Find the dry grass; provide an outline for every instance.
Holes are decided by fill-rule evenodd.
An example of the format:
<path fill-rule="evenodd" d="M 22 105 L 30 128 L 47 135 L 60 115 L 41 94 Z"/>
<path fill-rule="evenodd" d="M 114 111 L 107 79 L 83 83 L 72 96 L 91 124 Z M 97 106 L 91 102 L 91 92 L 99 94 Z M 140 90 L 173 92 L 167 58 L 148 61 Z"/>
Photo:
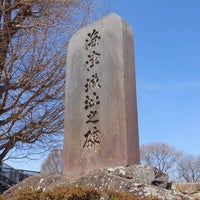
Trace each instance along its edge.
<path fill-rule="evenodd" d="M 34 190 L 30 188 L 27 188 L 17 191 L 15 195 L 12 200 L 99 200 L 103 199 L 108 200 L 160 200 L 158 199 L 160 198 L 148 196 L 150 197 L 139 197 L 129 193 L 123 192 L 116 192 L 112 190 L 108 190 L 101 192 L 98 191 L 93 188 L 84 187 L 80 186 L 73 186 L 69 187 L 62 187 L 47 191 L 38 190 Z M 0 200 L 5 200 L 2 198 L 0 197 Z"/>

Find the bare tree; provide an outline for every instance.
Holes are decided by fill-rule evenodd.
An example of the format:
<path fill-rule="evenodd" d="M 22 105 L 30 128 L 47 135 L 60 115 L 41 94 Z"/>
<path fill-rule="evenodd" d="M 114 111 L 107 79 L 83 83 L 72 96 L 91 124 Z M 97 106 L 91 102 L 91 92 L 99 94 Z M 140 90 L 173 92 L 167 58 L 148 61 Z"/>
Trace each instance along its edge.
<path fill-rule="evenodd" d="M 164 143 L 159 142 L 157 143 L 153 143 L 145 145 L 142 145 L 140 149 L 141 157 L 141 162 L 146 165 L 150 165 L 155 167 L 159 169 L 164 172 L 169 172 L 174 166 L 178 158 L 181 154 L 181 152 L 177 151 L 175 148 Z"/>
<path fill-rule="evenodd" d="M 46 160 L 42 163 L 41 170 L 42 174 L 44 172 L 51 172 L 60 173 L 61 175 L 62 171 L 62 150 L 60 150 L 56 148 L 54 148 L 48 156 Z"/>
<path fill-rule="evenodd" d="M 175 173 L 175 175 L 179 181 L 190 182 L 196 182 L 200 181 L 200 156 L 196 156 L 188 154 L 184 154 L 186 155 L 183 155 L 179 161 L 178 161 Z"/>
<path fill-rule="evenodd" d="M 45 151 L 49 148 L 62 137 L 63 129 L 63 122 L 65 69 L 65 61 L 67 50 L 67 44 L 72 34 L 81 27 L 87 24 L 95 0 L 5 0 L 0 1 L 0 162 L 9 158 L 23 158 L 31 155 Z"/>

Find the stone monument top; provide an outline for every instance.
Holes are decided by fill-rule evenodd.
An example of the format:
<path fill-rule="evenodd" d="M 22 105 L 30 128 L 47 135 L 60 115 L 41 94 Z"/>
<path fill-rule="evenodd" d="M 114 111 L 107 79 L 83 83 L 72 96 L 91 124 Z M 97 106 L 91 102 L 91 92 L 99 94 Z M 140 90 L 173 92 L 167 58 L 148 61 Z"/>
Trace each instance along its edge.
<path fill-rule="evenodd" d="M 108 167 L 113 167 L 121 165 L 126 166 L 140 163 L 139 148 L 138 123 L 137 116 L 136 91 L 134 61 L 133 36 L 131 28 L 122 18 L 115 14 L 110 14 L 88 26 L 80 30 L 73 35 L 68 46 L 66 84 L 65 109 L 65 120 L 64 124 L 65 128 L 64 139 L 63 168 L 63 173 L 70 177 L 76 177 L 82 174 L 96 169 L 100 169 Z"/>

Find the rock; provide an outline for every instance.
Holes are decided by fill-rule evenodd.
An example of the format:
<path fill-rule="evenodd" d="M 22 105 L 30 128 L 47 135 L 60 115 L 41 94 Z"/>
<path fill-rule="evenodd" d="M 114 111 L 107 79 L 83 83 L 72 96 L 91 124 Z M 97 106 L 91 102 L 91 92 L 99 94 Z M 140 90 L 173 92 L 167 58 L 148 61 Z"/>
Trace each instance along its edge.
<path fill-rule="evenodd" d="M 113 168 L 109 168 L 108 171 L 109 173 L 120 176 L 120 177 L 128 179 L 132 179 L 132 181 L 137 182 L 144 184 L 151 185 L 151 184 L 162 187 L 166 188 L 168 184 L 168 175 L 163 172 L 160 170 L 154 167 L 141 165 L 134 165 L 126 168 L 121 166 L 119 167 Z"/>
<path fill-rule="evenodd" d="M 190 195 L 194 198 L 192 199 L 199 200 L 200 200 L 200 193 L 194 193 L 196 194 Z"/>
<path fill-rule="evenodd" d="M 149 185 L 151 185 L 154 180 L 155 182 L 155 175 L 154 168 L 149 166 L 137 165 L 133 166 L 129 166 L 128 169 L 129 174 L 131 174 L 134 180 L 134 182 L 137 182 Z"/>
<path fill-rule="evenodd" d="M 172 185 L 172 189 L 180 192 L 184 194 L 190 194 L 188 195 L 199 193 L 200 195 L 200 183 L 198 182 L 194 182 L 196 183 L 173 183 Z"/>
<path fill-rule="evenodd" d="M 167 188 L 168 184 L 168 175 L 160 170 L 154 167 L 155 179 L 156 180 L 152 181 L 152 184 L 155 185 L 162 187 Z"/>
<path fill-rule="evenodd" d="M 173 183 L 172 186 L 172 190 L 175 190 L 173 191 L 178 192 L 185 195 L 189 195 L 192 199 L 199 200 L 200 200 L 200 183 L 198 182 L 192 183 L 192 182 L 190 183 Z"/>
<path fill-rule="evenodd" d="M 165 200 L 170 200 L 174 199 L 179 200 L 185 200 L 194 199 L 187 195 L 183 194 L 178 191 L 174 190 L 169 190 L 165 189 L 166 183 L 166 178 L 165 174 L 154 168 L 147 166 L 138 165 L 134 166 L 124 167 L 123 166 L 98 170 L 89 173 L 77 179 L 69 179 L 63 175 L 57 174 L 39 174 L 35 176 L 30 177 L 24 180 L 11 188 L 2 194 L 5 196 L 6 200 L 11 200 L 17 190 L 28 187 L 35 189 L 40 189 L 44 191 L 55 188 L 61 186 L 68 186 L 72 185 L 93 187 L 100 191 L 103 191 L 107 189 L 111 189 L 117 192 L 118 191 L 129 192 L 141 197 L 150 196 L 152 197 L 155 196 L 162 199 L 165 197 Z M 107 200 L 108 196 L 106 194 L 101 197 L 103 200 Z M 160 185 L 160 186 L 153 185 L 157 181 Z M 160 184 L 162 182 L 163 184 Z"/>
<path fill-rule="evenodd" d="M 80 178 L 71 184 L 76 184 L 80 186 L 94 187 L 95 188 L 100 191 L 103 191 L 107 189 L 111 189 L 118 192 L 127 192 L 135 194 L 137 196 L 143 197 L 148 196 L 155 196 L 162 199 L 165 197 L 165 200 L 170 200 L 174 199 L 179 200 L 183 200 L 183 195 L 179 193 L 177 193 L 171 190 L 168 190 L 164 188 L 153 185 L 148 185 L 141 183 L 137 182 L 136 183 L 134 179 L 130 179 L 130 177 L 126 178 L 125 178 L 128 173 L 128 171 L 126 171 L 126 175 L 122 177 L 121 173 L 113 174 L 117 170 L 113 169 L 115 170 L 98 170 L 88 174 L 87 175 Z M 189 200 L 190 198 L 186 196 L 185 195 L 185 200 L 187 199 Z M 120 171 L 122 170 L 117 169 Z"/>
<path fill-rule="evenodd" d="M 34 189 L 38 190 L 42 189 L 43 191 L 48 190 L 61 186 L 68 186 L 70 181 L 64 176 L 59 174 L 53 173 L 43 173 L 32 176 L 31 176 L 17 184 L 13 186 L 3 193 L 3 196 L 5 196 L 6 200 L 12 200 L 15 194 L 15 192 L 21 189 L 29 187 Z"/>

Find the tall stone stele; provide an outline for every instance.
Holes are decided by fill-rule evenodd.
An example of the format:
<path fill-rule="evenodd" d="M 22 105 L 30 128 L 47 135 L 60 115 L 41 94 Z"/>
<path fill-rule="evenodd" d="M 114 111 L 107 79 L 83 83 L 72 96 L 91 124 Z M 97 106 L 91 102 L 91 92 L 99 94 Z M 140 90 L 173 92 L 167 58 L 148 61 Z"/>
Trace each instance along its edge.
<path fill-rule="evenodd" d="M 134 65 L 133 37 L 131 27 L 121 18 L 115 14 L 110 14 L 97 21 L 91 25 L 81 29 L 72 36 L 69 44 L 67 58 L 66 90 L 65 117 L 64 149 L 63 158 L 63 172 L 66 176 L 73 177 L 78 177 L 89 171 L 110 167 L 131 165 L 140 163 L 137 111 L 136 98 L 136 91 Z"/>

